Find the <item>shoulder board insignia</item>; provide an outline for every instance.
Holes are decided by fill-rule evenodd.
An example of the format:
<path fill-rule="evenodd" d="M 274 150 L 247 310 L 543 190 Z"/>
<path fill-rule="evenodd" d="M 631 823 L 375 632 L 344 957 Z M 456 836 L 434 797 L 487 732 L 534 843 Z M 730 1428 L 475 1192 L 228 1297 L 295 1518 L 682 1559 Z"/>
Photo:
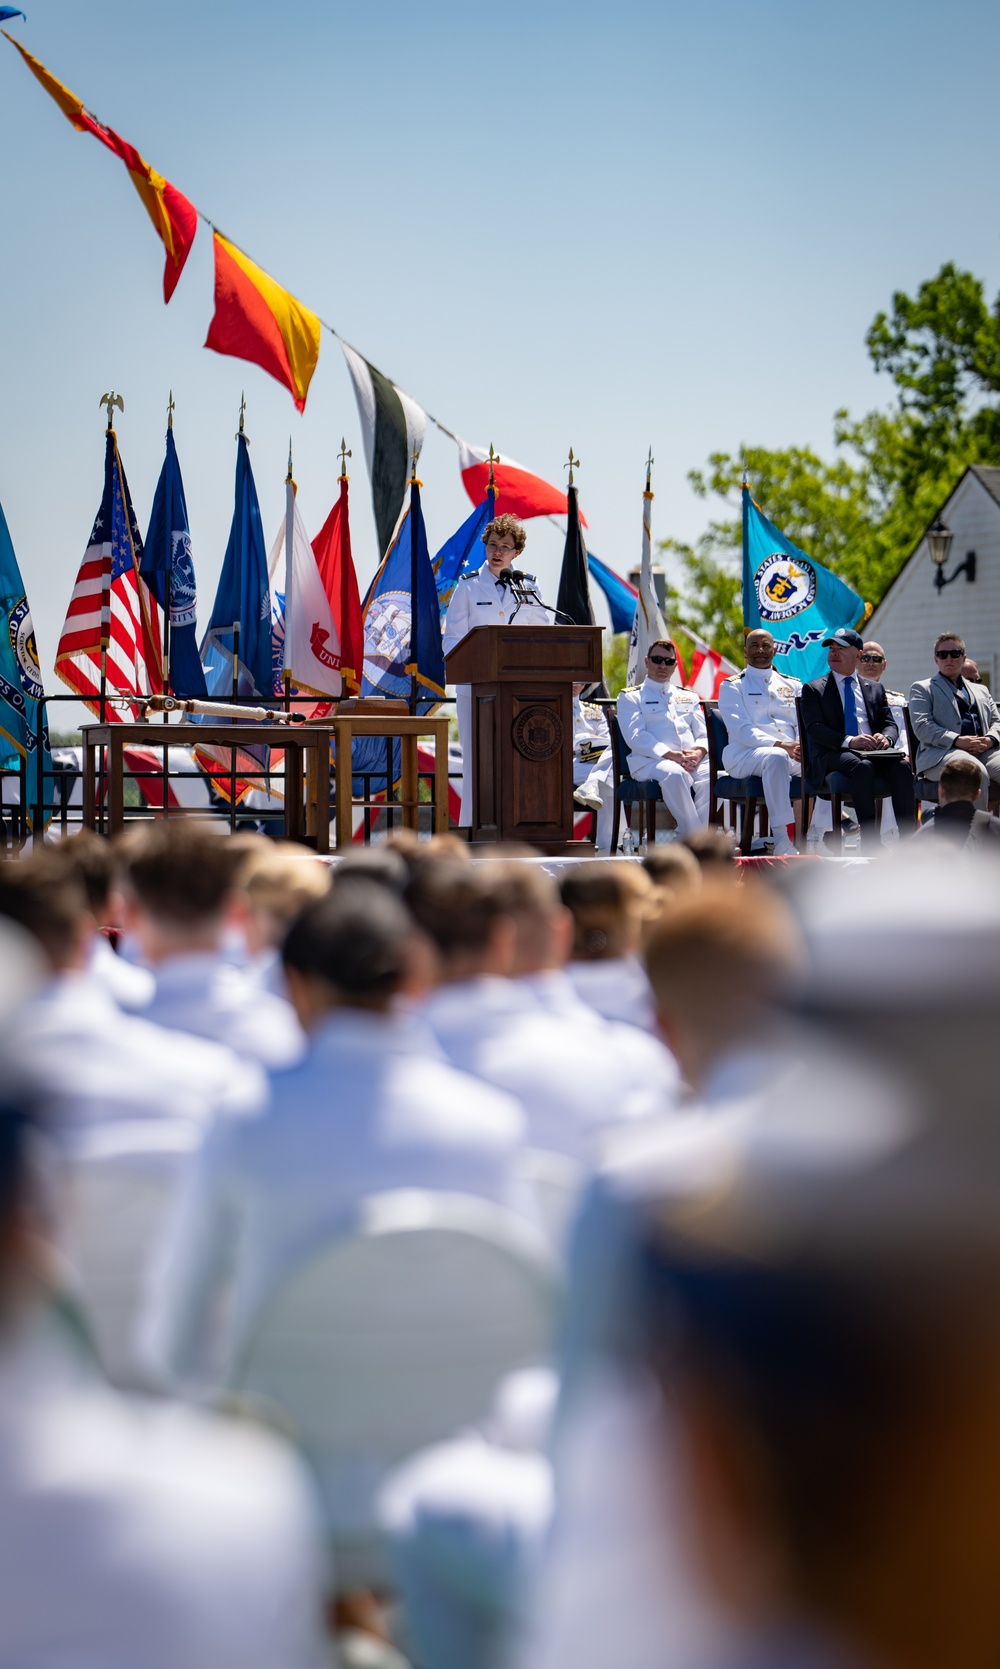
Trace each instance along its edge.
<path fill-rule="evenodd" d="M 899 702 L 905 704 L 907 699 L 903 693 L 890 690 L 885 691 L 888 700 Z"/>

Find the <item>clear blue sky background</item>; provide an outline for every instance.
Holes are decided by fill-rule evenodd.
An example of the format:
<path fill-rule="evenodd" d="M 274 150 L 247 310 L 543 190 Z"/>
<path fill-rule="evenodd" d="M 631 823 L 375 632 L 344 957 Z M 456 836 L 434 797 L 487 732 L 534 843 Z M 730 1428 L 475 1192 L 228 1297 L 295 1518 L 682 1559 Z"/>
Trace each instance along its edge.
<path fill-rule="evenodd" d="M 28 22 L 12 26 L 25 45 L 259 262 L 450 427 L 558 481 L 570 442 L 583 461 L 578 480 L 594 552 L 623 572 L 638 559 L 644 458 L 651 442 L 655 458 L 654 535 L 695 536 L 718 509 L 695 500 L 684 477 L 715 448 L 806 443 L 828 453 L 834 408 L 865 409 L 890 397 L 867 363 L 863 333 L 895 288 L 911 289 L 948 259 L 1000 284 L 996 198 L 1000 8 L 983 0 L 846 0 L 832 8 L 786 0 L 682 6 L 671 0 L 510 0 L 504 4 L 225 0 L 27 0 Z M 263 371 L 202 350 L 212 306 L 211 240 L 203 226 L 173 302 L 162 306 L 162 251 L 122 165 L 88 136 L 76 135 L 6 43 L 0 41 L 0 114 L 3 293 L 0 328 L 0 493 L 33 609 L 46 684 L 72 583 L 100 497 L 103 447 L 99 394 L 112 385 L 126 397 L 120 445 L 143 529 L 160 467 L 167 391 L 173 387 L 203 620 L 210 609 L 231 519 L 235 432 L 241 389 L 268 542 L 279 525 L 289 433 L 307 528 L 315 534 L 335 495 L 339 438 L 352 445 L 353 538 L 362 588 L 374 569 L 374 533 L 353 395 L 337 343 L 326 335 L 305 416 Z M 467 513 L 453 444 L 431 429 L 421 467 L 432 550 Z M 533 524 L 529 563 L 553 590 L 562 541 L 555 527 Z"/>

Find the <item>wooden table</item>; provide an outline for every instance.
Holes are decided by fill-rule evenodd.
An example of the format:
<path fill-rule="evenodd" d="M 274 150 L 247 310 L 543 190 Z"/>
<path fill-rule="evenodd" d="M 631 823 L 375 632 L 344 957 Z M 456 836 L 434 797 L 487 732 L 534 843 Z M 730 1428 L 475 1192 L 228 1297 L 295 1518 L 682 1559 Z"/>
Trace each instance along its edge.
<path fill-rule="evenodd" d="M 448 760 L 449 720 L 447 716 L 416 716 L 394 713 L 383 716 L 366 713 L 349 713 L 342 716 L 334 715 L 324 723 L 333 732 L 336 764 L 336 840 L 338 848 L 350 846 L 353 836 L 352 742 L 355 737 L 401 738 L 401 800 L 394 803 L 401 806 L 403 827 L 418 829 L 418 739 L 429 735 L 435 738 L 435 760 L 433 798 L 435 833 L 446 833 L 449 826 L 448 803 Z"/>
<path fill-rule="evenodd" d="M 129 745 L 240 748 L 265 746 L 284 750 L 284 835 L 290 840 L 314 839 L 317 852 L 329 852 L 329 743 L 331 720 L 321 724 L 287 725 L 182 722 L 98 723 L 83 726 L 83 824 L 92 830 L 97 827 L 95 790 L 99 749 L 107 748 L 108 832 L 113 836 L 124 827 L 124 748 Z M 303 790 L 306 776 L 316 816 L 307 818 Z M 429 730 L 436 721 L 411 720 Z"/>

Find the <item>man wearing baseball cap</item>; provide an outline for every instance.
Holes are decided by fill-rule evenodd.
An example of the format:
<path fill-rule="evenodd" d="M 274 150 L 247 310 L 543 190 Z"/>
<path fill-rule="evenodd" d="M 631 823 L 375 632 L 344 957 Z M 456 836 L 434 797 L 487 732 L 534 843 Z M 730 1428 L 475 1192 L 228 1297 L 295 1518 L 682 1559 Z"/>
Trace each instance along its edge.
<path fill-rule="evenodd" d="M 901 836 L 912 833 L 915 827 L 914 779 L 909 763 L 897 755 L 898 729 L 882 685 L 860 677 L 856 671 L 864 643 L 861 634 L 849 627 L 840 627 L 823 641 L 828 651 L 829 673 L 805 685 L 801 697 L 803 722 L 808 737 L 809 753 L 804 784 L 806 792 L 814 794 L 827 785 L 851 797 L 861 829 L 862 848 L 879 851 L 876 811 L 877 797 L 890 796 Z"/>

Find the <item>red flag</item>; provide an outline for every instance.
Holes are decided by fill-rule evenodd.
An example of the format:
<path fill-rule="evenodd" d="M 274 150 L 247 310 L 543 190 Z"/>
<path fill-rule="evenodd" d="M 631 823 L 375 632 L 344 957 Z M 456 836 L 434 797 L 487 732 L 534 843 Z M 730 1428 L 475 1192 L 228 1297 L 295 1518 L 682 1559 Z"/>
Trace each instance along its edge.
<path fill-rule="evenodd" d="M 246 359 L 260 366 L 290 390 L 299 411 L 303 412 L 309 385 L 318 360 L 320 344 L 320 320 L 228 240 L 216 231 L 213 236 L 215 267 L 215 309 L 205 346 L 219 353 Z"/>
<path fill-rule="evenodd" d="M 347 695 L 359 694 L 363 660 L 363 625 L 359 591 L 351 551 L 348 506 L 348 477 L 343 474 L 340 478 L 340 494 L 325 523 L 312 545 L 324 590 L 329 600 L 341 647 L 341 672 Z"/>
<path fill-rule="evenodd" d="M 169 302 L 187 259 L 197 231 L 197 212 L 189 200 L 152 168 L 130 144 L 84 109 L 83 103 L 16 40 L 2 31 L 19 52 L 27 66 L 77 130 L 89 133 L 104 144 L 123 161 L 166 252 L 164 276 L 164 300 Z"/>
<path fill-rule="evenodd" d="M 567 515 L 567 495 L 561 489 L 515 464 L 510 458 L 494 456 L 494 480 L 496 491 L 496 514 L 510 513 L 525 519 L 543 515 Z M 459 440 L 460 470 L 466 491 L 473 504 L 478 505 L 484 498 L 488 487 L 490 468 L 487 451 Z M 586 519 L 581 514 L 580 521 L 586 527 Z"/>

